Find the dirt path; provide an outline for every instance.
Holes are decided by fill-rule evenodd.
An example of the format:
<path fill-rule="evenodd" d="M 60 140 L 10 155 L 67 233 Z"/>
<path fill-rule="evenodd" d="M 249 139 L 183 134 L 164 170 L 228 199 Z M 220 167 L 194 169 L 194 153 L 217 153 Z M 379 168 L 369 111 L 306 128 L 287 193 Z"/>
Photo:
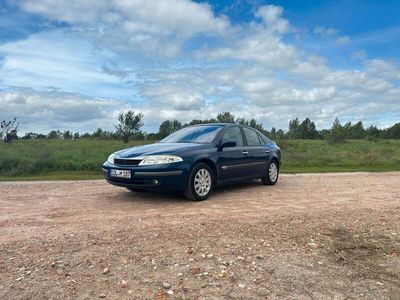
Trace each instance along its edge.
<path fill-rule="evenodd" d="M 400 293 L 400 172 L 385 173 L 348 173 L 309 175 L 282 175 L 277 186 L 267 187 L 256 182 L 218 189 L 207 202 L 189 202 L 177 194 L 135 193 L 109 185 L 102 181 L 0 182 L 0 299 L 68 299 L 105 297 L 109 299 L 164 299 L 169 298 L 198 299 L 344 299 L 348 298 L 395 299 Z"/>

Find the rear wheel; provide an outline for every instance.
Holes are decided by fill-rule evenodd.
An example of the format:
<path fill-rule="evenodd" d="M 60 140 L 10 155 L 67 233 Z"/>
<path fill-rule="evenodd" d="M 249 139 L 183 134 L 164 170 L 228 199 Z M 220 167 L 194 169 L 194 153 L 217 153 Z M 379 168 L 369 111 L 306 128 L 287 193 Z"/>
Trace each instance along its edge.
<path fill-rule="evenodd" d="M 189 179 L 188 187 L 185 193 L 186 198 L 195 201 L 201 201 L 207 199 L 211 193 L 214 185 L 214 180 L 213 173 L 211 169 L 207 164 L 203 163 L 198 163 L 193 169 L 190 174 Z"/>
<path fill-rule="evenodd" d="M 267 168 L 265 176 L 261 178 L 263 184 L 268 185 L 274 185 L 278 181 L 279 173 L 279 167 L 277 162 L 275 161 L 277 160 L 272 160 L 269 164 Z"/>

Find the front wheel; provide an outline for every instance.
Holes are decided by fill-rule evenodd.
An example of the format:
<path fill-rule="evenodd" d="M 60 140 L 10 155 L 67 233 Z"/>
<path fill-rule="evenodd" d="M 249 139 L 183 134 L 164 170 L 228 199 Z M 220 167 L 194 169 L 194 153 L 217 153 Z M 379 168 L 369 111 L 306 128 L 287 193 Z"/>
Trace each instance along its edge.
<path fill-rule="evenodd" d="M 263 184 L 268 185 L 274 185 L 278 181 L 279 173 L 279 168 L 277 162 L 274 160 L 272 160 L 269 164 L 267 170 L 267 175 L 261 178 Z"/>
<path fill-rule="evenodd" d="M 206 200 L 211 193 L 214 185 L 214 180 L 213 173 L 211 169 L 207 164 L 203 163 L 198 163 L 193 169 L 190 174 L 189 178 L 188 187 L 185 193 L 185 195 L 189 200 L 198 201 Z"/>

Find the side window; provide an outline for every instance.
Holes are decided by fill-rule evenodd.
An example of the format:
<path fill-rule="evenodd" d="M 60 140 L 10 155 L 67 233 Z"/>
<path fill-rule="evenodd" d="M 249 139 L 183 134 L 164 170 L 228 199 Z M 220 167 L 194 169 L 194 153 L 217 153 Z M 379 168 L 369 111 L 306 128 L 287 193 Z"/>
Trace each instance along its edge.
<path fill-rule="evenodd" d="M 222 137 L 222 143 L 228 142 L 231 141 L 235 141 L 237 147 L 241 147 L 244 145 L 242 135 L 239 127 L 229 127 L 225 132 Z"/>
<path fill-rule="evenodd" d="M 247 128 L 243 128 L 246 138 L 247 142 L 249 146 L 257 146 L 261 145 L 261 143 L 258 134 L 254 130 Z"/>
<path fill-rule="evenodd" d="M 266 144 L 266 142 L 263 138 L 263 137 L 260 136 L 262 135 L 258 135 L 260 142 L 262 145 L 265 144 Z"/>

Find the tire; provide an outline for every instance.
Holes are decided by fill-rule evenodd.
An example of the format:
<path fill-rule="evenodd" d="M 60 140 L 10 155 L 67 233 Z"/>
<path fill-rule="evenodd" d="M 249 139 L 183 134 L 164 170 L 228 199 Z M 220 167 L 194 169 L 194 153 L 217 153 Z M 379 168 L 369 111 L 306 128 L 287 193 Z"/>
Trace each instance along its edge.
<path fill-rule="evenodd" d="M 277 183 L 279 175 L 279 166 L 276 160 L 272 160 L 268 165 L 266 172 L 266 176 L 261 178 L 262 183 L 266 185 L 274 185 Z"/>
<path fill-rule="evenodd" d="M 203 163 L 199 163 L 194 166 L 191 172 L 189 178 L 188 187 L 185 193 L 185 197 L 190 200 L 195 201 L 202 201 L 207 199 L 212 192 L 214 184 L 214 175 L 211 169 L 208 164 Z"/>
<path fill-rule="evenodd" d="M 145 192 L 145 190 L 138 188 L 126 188 L 129 190 L 133 192 Z"/>

